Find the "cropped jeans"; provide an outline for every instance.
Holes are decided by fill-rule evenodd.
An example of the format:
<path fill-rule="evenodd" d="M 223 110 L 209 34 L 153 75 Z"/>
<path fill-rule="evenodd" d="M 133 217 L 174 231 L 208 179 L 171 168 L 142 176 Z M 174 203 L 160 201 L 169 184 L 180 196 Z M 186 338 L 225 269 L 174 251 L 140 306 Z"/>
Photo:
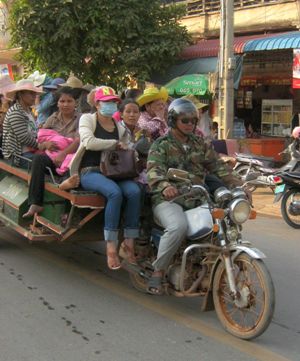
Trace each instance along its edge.
<path fill-rule="evenodd" d="M 134 181 L 130 180 L 114 181 L 106 177 L 96 170 L 89 170 L 81 174 L 80 179 L 82 187 L 86 190 L 94 191 L 102 195 L 106 198 L 106 202 L 104 218 L 104 235 L 105 241 L 113 241 L 117 244 L 121 210 L 123 200 L 125 197 L 124 222 L 124 238 L 137 238 L 139 235 L 139 223 L 141 203 L 141 191 L 138 185 Z"/>

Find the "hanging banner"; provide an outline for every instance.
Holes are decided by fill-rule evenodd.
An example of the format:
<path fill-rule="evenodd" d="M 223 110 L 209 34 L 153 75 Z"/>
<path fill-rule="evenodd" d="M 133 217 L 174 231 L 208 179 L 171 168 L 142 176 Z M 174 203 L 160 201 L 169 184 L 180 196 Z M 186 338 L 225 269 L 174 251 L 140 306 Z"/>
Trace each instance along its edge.
<path fill-rule="evenodd" d="M 298 89 L 300 88 L 300 49 L 294 49 L 293 52 L 293 88 Z"/>
<path fill-rule="evenodd" d="M 12 70 L 12 66 L 9 64 L 0 64 L 0 76 L 5 75 L 9 75 L 12 80 L 14 80 L 14 78 Z"/>

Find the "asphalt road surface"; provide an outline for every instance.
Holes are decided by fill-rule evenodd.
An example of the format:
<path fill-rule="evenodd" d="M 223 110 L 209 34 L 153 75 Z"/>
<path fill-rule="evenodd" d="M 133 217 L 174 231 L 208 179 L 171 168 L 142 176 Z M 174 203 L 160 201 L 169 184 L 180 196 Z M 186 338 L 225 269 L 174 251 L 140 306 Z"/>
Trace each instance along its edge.
<path fill-rule="evenodd" d="M 102 250 L 104 243 L 78 242 L 74 244 L 28 244 L 26 240 L 12 231 L 5 228 L 0 228 L 0 361 L 92 361 L 96 360 L 121 361 L 215 361 L 249 361 L 256 360 L 269 361 L 300 360 L 300 277 L 299 255 L 300 251 L 300 230 L 293 230 L 281 220 L 262 217 L 245 225 L 245 237 L 267 255 L 266 263 L 272 275 L 276 290 L 276 309 L 274 319 L 268 330 L 256 340 L 248 342 L 240 340 L 230 335 L 223 330 L 214 312 L 200 313 L 200 299 L 178 298 L 165 296 L 159 297 L 142 294 L 133 289 L 125 271 L 112 272 L 107 270 Z"/>

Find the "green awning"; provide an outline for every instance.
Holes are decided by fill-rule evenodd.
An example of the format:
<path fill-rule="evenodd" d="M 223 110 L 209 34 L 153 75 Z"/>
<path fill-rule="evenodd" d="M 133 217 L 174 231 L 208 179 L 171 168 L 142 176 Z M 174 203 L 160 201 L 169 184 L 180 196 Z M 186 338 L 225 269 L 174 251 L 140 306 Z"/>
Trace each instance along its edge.
<path fill-rule="evenodd" d="M 187 74 L 176 78 L 164 85 L 167 89 L 170 95 L 179 95 L 181 96 L 190 94 L 195 95 L 205 95 L 208 90 L 208 79 L 207 75 L 203 74 Z"/>

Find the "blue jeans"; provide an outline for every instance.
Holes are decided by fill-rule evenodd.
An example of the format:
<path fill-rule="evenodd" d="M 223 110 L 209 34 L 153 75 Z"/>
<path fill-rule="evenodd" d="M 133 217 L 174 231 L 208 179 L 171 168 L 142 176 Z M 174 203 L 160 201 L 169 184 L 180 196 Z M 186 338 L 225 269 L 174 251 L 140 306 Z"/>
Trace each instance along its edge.
<path fill-rule="evenodd" d="M 118 242 L 118 234 L 121 209 L 123 201 L 123 196 L 126 200 L 124 215 L 124 238 L 137 238 L 139 235 L 139 222 L 141 202 L 141 192 L 139 186 L 134 181 L 130 180 L 114 181 L 106 177 L 99 172 L 92 170 L 82 173 L 80 179 L 83 189 L 97 192 L 105 197 L 107 202 L 105 207 L 104 222 L 104 237 L 106 241 L 111 241 Z"/>

